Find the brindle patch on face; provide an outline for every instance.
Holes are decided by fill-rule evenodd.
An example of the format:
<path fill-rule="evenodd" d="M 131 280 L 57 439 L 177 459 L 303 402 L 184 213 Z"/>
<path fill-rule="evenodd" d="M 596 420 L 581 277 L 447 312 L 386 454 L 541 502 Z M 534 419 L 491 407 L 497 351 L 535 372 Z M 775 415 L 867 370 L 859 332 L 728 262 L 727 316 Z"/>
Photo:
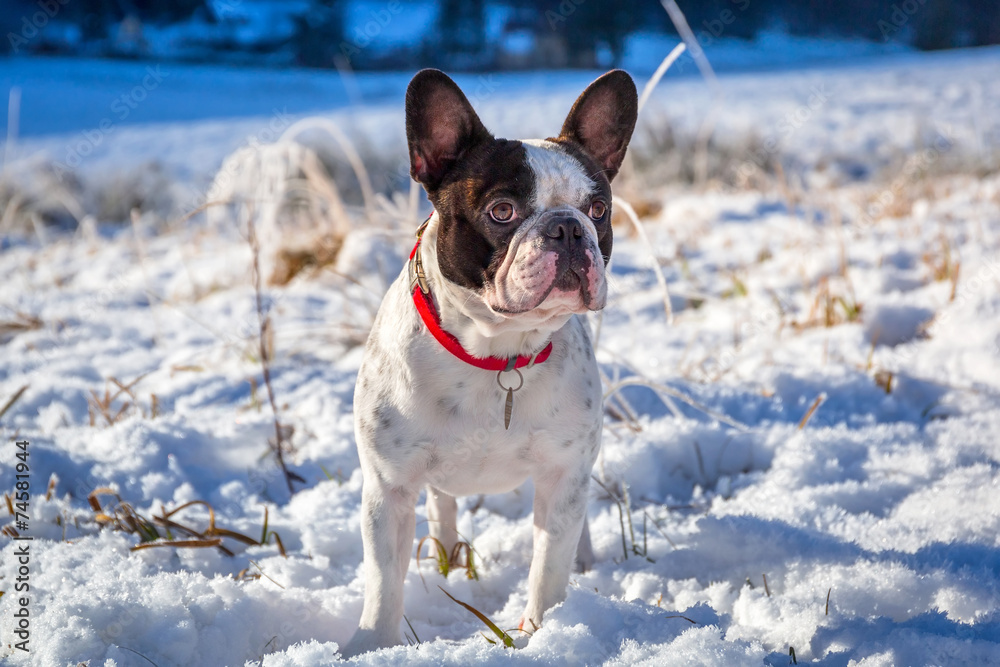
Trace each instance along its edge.
<path fill-rule="evenodd" d="M 472 147 L 446 176 L 440 187 L 428 194 L 441 220 L 437 240 L 438 262 L 443 276 L 458 285 L 478 291 L 493 280 L 497 270 L 506 255 L 507 247 L 522 220 L 532 214 L 536 181 L 526 159 L 525 149 L 520 141 L 497 139 Z M 495 222 L 489 215 L 489 210 L 500 199 L 514 204 L 517 216 L 513 221 L 505 224 Z"/>

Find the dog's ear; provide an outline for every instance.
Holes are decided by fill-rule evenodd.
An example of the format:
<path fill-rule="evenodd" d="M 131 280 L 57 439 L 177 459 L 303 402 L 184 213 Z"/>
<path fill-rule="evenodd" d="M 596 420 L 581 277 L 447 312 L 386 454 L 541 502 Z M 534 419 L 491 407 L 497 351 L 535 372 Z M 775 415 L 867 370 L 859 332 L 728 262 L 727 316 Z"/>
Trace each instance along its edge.
<path fill-rule="evenodd" d="M 429 192 L 435 190 L 456 161 L 471 147 L 492 137 L 480 120 L 466 97 L 452 79 L 437 69 L 424 69 L 416 74 L 408 86 L 405 105 L 406 119 L 406 129 L 412 177 L 424 186 Z"/>
<path fill-rule="evenodd" d="M 622 70 L 613 70 L 595 80 L 576 100 L 563 125 L 559 138 L 572 140 L 581 146 L 603 169 L 609 181 L 616 175 L 623 161 L 637 119 L 638 103 L 636 87 L 630 75 Z"/>

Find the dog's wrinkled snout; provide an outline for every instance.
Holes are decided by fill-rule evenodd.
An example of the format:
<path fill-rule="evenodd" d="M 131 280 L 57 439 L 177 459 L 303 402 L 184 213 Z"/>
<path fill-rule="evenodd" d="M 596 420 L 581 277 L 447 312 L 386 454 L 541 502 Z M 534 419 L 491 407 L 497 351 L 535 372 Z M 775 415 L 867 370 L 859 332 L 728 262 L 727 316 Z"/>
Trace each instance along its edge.
<path fill-rule="evenodd" d="M 552 242 L 565 248 L 572 248 L 579 245 L 582 241 L 583 235 L 583 228 L 579 220 L 572 216 L 568 215 L 560 215 L 552 218 L 546 223 L 543 234 Z"/>

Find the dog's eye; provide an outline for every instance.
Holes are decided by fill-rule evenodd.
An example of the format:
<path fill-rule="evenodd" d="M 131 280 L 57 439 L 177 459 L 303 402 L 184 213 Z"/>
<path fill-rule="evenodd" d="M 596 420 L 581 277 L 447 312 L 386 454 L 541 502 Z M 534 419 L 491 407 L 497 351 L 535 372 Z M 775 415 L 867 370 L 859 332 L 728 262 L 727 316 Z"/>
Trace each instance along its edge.
<path fill-rule="evenodd" d="M 490 216 L 494 221 L 503 223 L 508 222 L 514 217 L 514 209 L 513 205 L 507 202 L 502 202 L 493 206 L 490 212 Z"/>
<path fill-rule="evenodd" d="M 605 216 L 607 209 L 605 202 L 598 200 L 592 203 L 589 214 L 592 219 L 599 220 Z"/>

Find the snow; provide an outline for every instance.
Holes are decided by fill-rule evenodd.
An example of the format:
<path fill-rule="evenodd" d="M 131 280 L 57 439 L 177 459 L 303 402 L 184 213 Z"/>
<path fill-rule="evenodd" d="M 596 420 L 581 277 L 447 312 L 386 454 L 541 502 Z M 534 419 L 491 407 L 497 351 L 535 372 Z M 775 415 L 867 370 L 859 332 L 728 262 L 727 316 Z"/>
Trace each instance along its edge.
<path fill-rule="evenodd" d="M 631 377 L 656 385 L 620 388 L 637 418 L 626 423 L 608 414 L 596 478 L 628 499 L 624 539 L 618 505 L 594 482 L 589 517 L 597 562 L 592 572 L 573 576 L 566 601 L 547 613 L 542 628 L 507 651 L 484 640 L 485 625 L 440 593 L 439 585 L 507 628 L 515 627 L 525 602 L 531 539 L 531 488 L 460 502 L 459 532 L 476 546 L 479 580 L 436 574 L 430 559 L 412 560 L 406 582 L 407 618 L 421 644 L 360 656 L 357 664 L 510 664 L 787 665 L 791 646 L 799 662 L 833 665 L 984 664 L 1000 660 L 1000 175 L 979 167 L 1000 147 L 1000 51 L 988 49 L 937 55 L 900 55 L 814 69 L 726 75 L 717 131 L 725 137 L 774 136 L 781 155 L 797 168 L 783 187 L 638 185 L 625 171 L 617 195 L 663 205 L 646 220 L 651 248 L 617 227 L 609 305 L 601 321 L 598 357 L 611 389 Z M 383 292 L 408 251 L 409 235 L 360 226 L 350 233 L 334 267 L 264 291 L 274 327 L 273 387 L 282 422 L 293 427 L 293 467 L 307 482 L 291 497 L 267 450 L 274 427 L 261 377 L 249 248 L 234 231 L 159 223 L 148 214 L 131 227 L 100 220 L 46 241 L 5 228 L 0 255 L 0 323 L 32 314 L 42 325 L 0 337 L 0 402 L 28 387 L 0 421 L 4 438 L 31 442 L 31 654 L 13 648 L 17 543 L 4 539 L 0 568 L 0 656 L 10 665 L 181 665 L 324 665 L 339 661 L 335 650 L 350 638 L 362 606 L 359 473 L 351 405 L 363 338 Z M 357 75 L 362 102 L 349 101 L 338 78 L 320 73 L 272 73 L 177 65 L 162 85 L 184 94 L 122 121 L 79 167 L 81 179 L 106 178 L 154 159 L 177 188 L 205 191 L 226 155 L 268 127 L 274 105 L 290 119 L 322 111 L 355 139 L 367 159 L 393 170 L 402 157 L 401 74 Z M 11 153 L 11 179 L 31 179 L 32 165 L 61 155 L 147 65 L 107 63 L 93 70 L 61 60 L 8 61 L 4 84 L 24 87 L 24 135 Z M 108 486 L 146 518 L 196 499 L 212 504 L 217 525 L 259 539 L 265 523 L 282 541 L 250 546 L 225 538 L 233 557 L 214 549 L 156 548 L 130 551 L 140 537 L 98 526 L 86 495 Z M 459 76 L 491 128 L 516 136 L 549 135 L 592 73 Z M 679 77 L 663 83 L 641 118 L 636 150 L 652 150 L 645 131 L 662 122 L 696 131 L 712 100 L 701 82 Z M 79 113 L 51 104 L 69 77 L 88 72 Z M 651 252 L 670 285 L 676 323 L 667 327 Z M 116 384 L 138 382 L 113 401 L 109 421 L 92 404 Z M 208 509 L 194 504 L 174 517 L 186 526 L 208 527 Z M 0 489 L 14 488 L 12 447 L 5 444 Z M 803 106 L 811 112 L 788 130 L 781 123 Z M 827 99 L 810 108 L 815 85 Z"/>

